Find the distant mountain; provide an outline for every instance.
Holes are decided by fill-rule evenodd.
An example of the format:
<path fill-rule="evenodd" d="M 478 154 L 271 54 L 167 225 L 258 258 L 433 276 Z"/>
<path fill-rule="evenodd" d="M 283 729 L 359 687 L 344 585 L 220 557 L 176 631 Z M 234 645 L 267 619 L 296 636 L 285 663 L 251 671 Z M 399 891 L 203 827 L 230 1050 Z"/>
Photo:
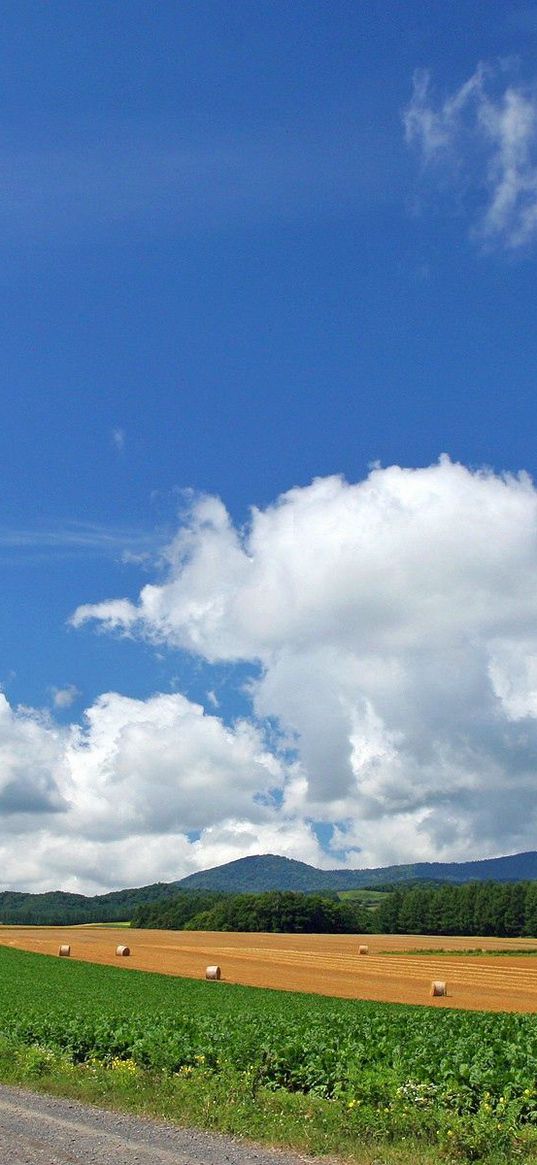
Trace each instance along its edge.
<path fill-rule="evenodd" d="M 179 888 L 187 890 L 208 889 L 234 893 L 261 892 L 271 890 L 288 890 L 309 892 L 330 889 L 351 888 L 351 884 L 334 885 L 330 878 L 339 871 L 322 871 L 303 862 L 271 854 L 242 858 L 208 870 L 195 873 L 180 880 L 177 884 Z M 358 884 L 353 880 L 352 887 Z"/>
<path fill-rule="evenodd" d="M 421 881 L 462 883 L 472 881 L 512 882 L 537 880 L 537 851 L 503 857 L 459 863 L 418 863 L 369 869 L 345 870 L 321 870 L 302 862 L 271 854 L 242 858 L 211 869 L 193 874 L 173 883 L 158 883 L 143 887 L 116 891 L 92 897 L 58 891 L 40 894 L 7 891 L 0 893 L 0 924 L 61 925 L 130 920 L 136 908 L 144 904 L 175 898 L 187 891 L 211 890 L 228 893 L 261 892 L 269 890 L 285 890 L 309 892 L 336 891 L 389 886 L 395 884 Z"/>
<path fill-rule="evenodd" d="M 272 890 L 313 891 L 338 891 L 413 881 L 428 881 L 462 883 L 476 880 L 483 881 L 512 882 L 537 879 L 537 851 L 517 855 L 458 863 L 417 863 L 369 869 L 345 870 L 321 870 L 299 861 L 269 854 L 242 858 L 208 870 L 189 875 L 175 884 L 178 888 L 191 890 L 206 889 L 235 893 Z"/>

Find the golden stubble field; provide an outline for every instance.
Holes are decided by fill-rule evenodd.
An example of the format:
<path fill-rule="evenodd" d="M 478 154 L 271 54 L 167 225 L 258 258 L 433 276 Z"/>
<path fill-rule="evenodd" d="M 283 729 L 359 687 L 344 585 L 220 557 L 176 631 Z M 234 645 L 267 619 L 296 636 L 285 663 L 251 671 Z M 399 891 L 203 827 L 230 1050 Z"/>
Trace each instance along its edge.
<path fill-rule="evenodd" d="M 537 940 L 421 936 L 357 935 L 301 935 L 154 931 L 90 926 L 62 927 L 0 926 L 0 944 L 56 956 L 61 942 L 71 945 L 71 958 L 120 967 L 204 979 L 206 965 L 220 964 L 223 981 L 252 986 L 310 992 L 337 997 L 499 1011 L 537 1012 L 537 957 L 517 955 L 521 948 L 537 950 Z M 489 951 L 508 948 L 512 955 L 492 957 L 449 954 L 467 948 Z M 446 980 L 448 997 L 431 999 L 429 992 L 432 979 Z M 118 944 L 128 944 L 132 954 L 126 959 L 115 955 Z M 444 948 L 446 954 L 418 954 L 430 948 Z M 370 947 L 367 955 L 357 954 L 360 943 Z"/>

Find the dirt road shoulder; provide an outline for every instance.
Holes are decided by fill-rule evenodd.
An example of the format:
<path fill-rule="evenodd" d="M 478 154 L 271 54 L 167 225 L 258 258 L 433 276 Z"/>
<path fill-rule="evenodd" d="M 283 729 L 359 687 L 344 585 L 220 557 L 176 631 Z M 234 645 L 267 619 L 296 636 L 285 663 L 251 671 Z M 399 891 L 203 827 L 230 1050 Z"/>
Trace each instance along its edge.
<path fill-rule="evenodd" d="M 224 1136 L 205 1133 L 195 1129 L 182 1129 L 169 1124 L 86 1106 L 74 1101 L 46 1096 L 17 1088 L 0 1086 L 0 1140 L 4 1160 L 13 1165 L 85 1165 L 116 1165 L 127 1162 L 131 1165 L 303 1165 L 305 1159 Z"/>

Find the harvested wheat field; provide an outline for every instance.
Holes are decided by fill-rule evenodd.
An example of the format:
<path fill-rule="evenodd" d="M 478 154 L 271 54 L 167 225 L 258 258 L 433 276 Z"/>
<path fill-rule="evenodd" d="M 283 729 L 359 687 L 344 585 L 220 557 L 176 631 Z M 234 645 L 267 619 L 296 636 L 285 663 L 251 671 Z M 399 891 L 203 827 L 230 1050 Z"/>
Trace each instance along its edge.
<path fill-rule="evenodd" d="M 373 935 L 300 935 L 129 930 L 130 957 L 118 959 L 115 949 L 125 940 L 125 930 L 108 927 L 21 927 L 0 926 L 0 944 L 57 956 L 60 944 L 69 944 L 74 959 L 193 978 L 204 978 L 207 965 L 219 964 L 224 982 L 352 998 L 479 1010 L 537 1012 L 537 958 L 517 954 L 517 950 L 537 950 L 537 940 L 449 937 Z M 489 951 L 509 949 L 513 954 L 502 956 L 451 954 L 469 948 Z M 446 981 L 448 995 L 431 999 L 430 992 L 433 979 Z M 366 956 L 357 953 L 364 938 L 370 951 Z M 445 950 L 442 954 L 416 953 L 432 948 Z"/>

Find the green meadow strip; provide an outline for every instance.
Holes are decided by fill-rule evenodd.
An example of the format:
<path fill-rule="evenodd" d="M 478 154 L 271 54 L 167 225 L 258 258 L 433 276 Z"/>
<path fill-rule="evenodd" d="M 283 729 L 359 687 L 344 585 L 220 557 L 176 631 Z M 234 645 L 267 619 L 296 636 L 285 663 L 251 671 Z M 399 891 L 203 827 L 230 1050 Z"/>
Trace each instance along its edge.
<path fill-rule="evenodd" d="M 474 948 L 423 948 L 381 950 L 377 953 L 390 957 L 411 956 L 418 958 L 426 956 L 465 957 L 479 958 L 510 957 L 537 957 L 537 948 L 500 948 L 496 949 Z"/>
<path fill-rule="evenodd" d="M 0 1073 L 3 1078 L 136 1111 L 156 1113 L 183 1122 L 236 1133 L 309 1152 L 338 1154 L 362 1162 L 503 1161 L 537 1160 L 537 1016 L 433 1009 L 345 1000 L 191 980 L 78 962 L 0 948 Z"/>

